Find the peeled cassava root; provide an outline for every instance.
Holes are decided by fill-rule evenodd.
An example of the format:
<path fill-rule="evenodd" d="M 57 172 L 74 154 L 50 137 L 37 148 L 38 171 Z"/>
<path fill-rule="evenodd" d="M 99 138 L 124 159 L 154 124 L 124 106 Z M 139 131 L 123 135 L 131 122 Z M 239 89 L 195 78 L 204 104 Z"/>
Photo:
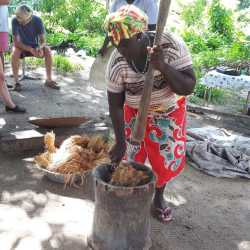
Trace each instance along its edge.
<path fill-rule="evenodd" d="M 114 171 L 112 174 L 110 182 L 110 184 L 118 186 L 130 187 L 134 187 L 140 185 L 146 184 L 149 180 L 149 177 L 146 172 L 147 171 L 137 170 L 132 166 L 131 165 L 126 163 L 126 164 L 122 162 L 119 165 Z"/>
<path fill-rule="evenodd" d="M 44 136 L 45 152 L 34 157 L 34 161 L 40 166 L 50 171 L 63 174 L 67 176 L 66 180 L 70 180 L 71 175 L 83 175 L 87 171 L 92 169 L 100 164 L 109 162 L 108 153 L 109 145 L 104 140 L 101 136 L 75 135 L 68 138 L 64 141 L 59 148 L 55 148 L 55 135 L 52 131 Z"/>

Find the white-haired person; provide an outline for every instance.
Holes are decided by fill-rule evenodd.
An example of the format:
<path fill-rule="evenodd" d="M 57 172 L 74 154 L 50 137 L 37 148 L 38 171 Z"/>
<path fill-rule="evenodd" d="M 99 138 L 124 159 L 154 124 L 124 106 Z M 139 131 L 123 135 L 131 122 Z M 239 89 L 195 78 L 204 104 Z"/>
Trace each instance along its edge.
<path fill-rule="evenodd" d="M 31 56 L 32 57 L 45 58 L 46 76 L 45 86 L 55 89 L 61 89 L 56 82 L 52 80 L 52 56 L 51 51 L 47 45 L 46 47 L 45 29 L 42 21 L 40 17 L 34 15 L 32 9 L 26 5 L 22 5 L 16 8 L 16 16 L 12 20 L 12 26 L 13 40 L 14 44 L 13 49 L 11 60 L 14 80 L 15 81 L 14 90 L 21 91 L 22 87 L 18 79 L 18 74 L 20 62 L 20 59 Z"/>

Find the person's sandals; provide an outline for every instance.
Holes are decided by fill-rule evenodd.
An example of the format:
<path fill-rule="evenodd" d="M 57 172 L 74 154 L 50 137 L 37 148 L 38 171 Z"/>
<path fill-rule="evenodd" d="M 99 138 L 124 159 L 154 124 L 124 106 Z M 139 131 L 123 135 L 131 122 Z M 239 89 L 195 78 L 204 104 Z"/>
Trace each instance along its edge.
<path fill-rule="evenodd" d="M 157 208 L 156 207 L 152 205 L 151 208 L 151 213 L 153 217 L 162 223 L 166 224 L 167 223 L 168 223 L 173 220 L 172 209 L 169 207 L 163 208 L 165 209 Z"/>
<path fill-rule="evenodd" d="M 22 90 L 22 85 L 18 82 L 16 82 L 14 86 L 13 90 L 19 92 Z"/>
<path fill-rule="evenodd" d="M 13 85 L 6 83 L 6 85 L 8 89 L 12 89 L 13 87 Z"/>
<path fill-rule="evenodd" d="M 18 106 L 17 104 L 15 107 L 16 108 L 11 108 L 7 106 L 5 106 L 5 108 L 6 112 L 21 113 L 25 113 L 26 111 L 26 109 Z"/>
<path fill-rule="evenodd" d="M 60 88 L 60 86 L 54 81 L 46 81 L 45 84 L 45 86 L 53 89 L 59 90 Z"/>

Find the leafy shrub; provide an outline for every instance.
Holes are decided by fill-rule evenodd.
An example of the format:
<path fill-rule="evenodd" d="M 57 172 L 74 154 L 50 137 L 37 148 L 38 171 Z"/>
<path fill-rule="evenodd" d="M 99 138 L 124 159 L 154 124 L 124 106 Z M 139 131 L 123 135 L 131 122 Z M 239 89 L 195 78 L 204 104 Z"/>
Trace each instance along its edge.
<path fill-rule="evenodd" d="M 68 40 L 67 36 L 68 37 L 67 35 L 61 32 L 54 32 L 56 33 L 51 33 L 47 34 L 46 40 L 47 38 L 47 43 L 50 45 L 58 45 L 62 43 L 63 41 L 67 41 Z"/>
<path fill-rule="evenodd" d="M 238 11 L 238 14 L 237 21 L 243 23 L 243 25 L 248 25 L 250 22 L 250 7 L 247 9 L 243 9 L 245 10 Z"/>
<path fill-rule="evenodd" d="M 106 10 L 100 2 L 96 0 L 59 0 L 55 1 L 51 0 L 42 0 L 41 3 L 41 10 L 46 13 L 46 19 L 50 26 L 58 26 L 58 25 L 71 32 L 74 32 L 78 30 L 82 31 L 86 30 L 91 33 L 98 32 L 102 32 L 102 24 L 106 15 Z"/>
<path fill-rule="evenodd" d="M 211 102 L 217 104 L 224 104 L 226 101 L 228 94 L 225 90 L 218 88 L 213 88 L 210 90 L 208 90 L 208 89 L 205 85 L 198 83 L 195 88 L 194 93 L 194 97 L 189 100 L 193 103 L 200 103 L 199 99 L 196 98 L 205 99 L 209 100 L 208 99 L 208 95 L 210 94 Z"/>
<path fill-rule="evenodd" d="M 198 53 L 202 51 L 207 50 L 208 48 L 205 41 L 203 36 L 199 34 L 192 29 L 186 29 L 182 34 L 182 36 L 184 40 L 187 44 L 190 49 L 193 53 Z"/>
<path fill-rule="evenodd" d="M 87 36 L 80 36 L 75 42 L 76 47 L 79 48 L 83 48 L 87 51 L 87 55 L 96 56 L 103 43 L 105 37 L 97 33 L 96 34 L 92 34 Z"/>
<path fill-rule="evenodd" d="M 182 6 L 182 10 L 180 14 L 181 17 L 184 21 L 187 26 L 187 27 L 192 26 L 197 24 L 197 21 L 201 20 L 203 12 L 205 9 L 207 2 L 206 0 L 197 0 L 192 3 L 187 4 Z"/>
<path fill-rule="evenodd" d="M 249 61 L 250 57 L 250 42 L 246 41 L 242 41 L 238 40 L 239 41 L 234 41 L 229 48 L 225 57 L 228 61 L 234 61 L 248 59 Z"/>
<path fill-rule="evenodd" d="M 48 35 L 48 43 L 51 45 L 58 45 L 64 41 L 69 41 L 73 42 L 75 46 L 79 49 L 85 49 L 88 55 L 95 56 L 101 46 L 104 39 L 104 33 L 102 29 L 102 25 L 106 15 L 106 11 L 103 5 L 99 1 L 95 0 L 46 0 L 42 1 L 40 7 L 43 12 L 43 20 L 44 20 Z"/>
<path fill-rule="evenodd" d="M 207 47 L 208 48 L 214 50 L 219 48 L 225 45 L 226 43 L 221 35 L 217 33 L 208 32 L 204 34 L 205 38 L 205 43 Z"/>
<path fill-rule="evenodd" d="M 206 86 L 202 84 L 198 83 L 197 83 L 195 87 L 194 94 L 196 97 L 203 98 L 205 94 L 205 92 Z"/>
<path fill-rule="evenodd" d="M 209 9 L 209 27 L 212 32 L 217 33 L 221 35 L 226 38 L 229 43 L 233 40 L 234 28 L 233 20 L 232 16 L 232 12 L 228 10 L 223 6 L 221 5 L 220 0 L 213 0 L 211 5 Z"/>
<path fill-rule="evenodd" d="M 221 104 L 225 104 L 226 100 L 226 91 L 220 88 L 213 88 L 211 91 L 211 101 L 214 103 Z"/>
<path fill-rule="evenodd" d="M 207 50 L 209 51 L 204 51 L 199 53 L 199 54 L 193 56 L 193 61 L 195 65 L 202 65 L 204 68 L 209 69 L 216 66 L 220 64 L 224 61 L 223 50 Z"/>

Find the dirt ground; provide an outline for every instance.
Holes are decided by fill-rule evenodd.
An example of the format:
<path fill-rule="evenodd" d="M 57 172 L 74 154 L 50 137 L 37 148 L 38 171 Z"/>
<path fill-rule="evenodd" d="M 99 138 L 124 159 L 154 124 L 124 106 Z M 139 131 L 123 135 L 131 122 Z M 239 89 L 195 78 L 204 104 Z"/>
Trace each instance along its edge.
<path fill-rule="evenodd" d="M 38 171 L 33 169 L 32 164 L 19 157 L 15 158 L 0 154 L 1 160 L 0 166 L 1 170 L 0 179 L 1 198 L 0 211 L 0 242 L 1 250 L 9 250 L 13 249 L 24 250 L 42 250 L 64 249 L 81 250 L 86 249 L 86 236 L 90 233 L 94 206 L 90 193 L 83 189 L 69 188 L 64 189 L 62 185 L 51 182 Z M 250 249 L 250 188 L 249 181 L 241 179 L 233 180 L 210 177 L 187 166 L 184 172 L 169 185 L 166 194 L 166 198 L 174 208 L 174 221 L 167 225 L 163 225 L 152 219 L 152 235 L 153 245 L 152 250 L 245 250 Z"/>
<path fill-rule="evenodd" d="M 63 250 L 86 250 L 86 238 L 91 230 L 92 219 L 94 208 L 92 189 L 86 184 L 82 189 L 70 188 L 64 189 L 63 185 L 52 182 L 42 175 L 30 162 L 29 155 L 15 157 L 0 153 L 0 188 L 1 192 L 0 215 L 0 250 L 52 250 L 56 249 Z M 250 250 L 250 182 L 243 179 L 230 179 L 210 177 L 187 166 L 181 175 L 169 184 L 165 194 L 166 198 L 174 208 L 174 221 L 167 225 L 163 225 L 152 219 L 152 239 L 153 243 L 152 250 Z M 1 134 L 14 130 L 28 129 L 32 127 L 26 120 L 31 116 L 50 116 L 85 115 L 94 117 L 105 114 L 107 107 L 104 91 L 97 91 L 89 86 L 85 74 L 56 76 L 63 88 L 59 92 L 42 88 L 42 81 L 26 81 L 24 91 L 19 94 L 13 92 L 14 100 L 28 108 L 28 114 L 15 116 L 0 112 L 0 120 Z M 193 127 L 207 126 L 210 122 L 197 115 L 190 115 L 188 126 Z"/>

